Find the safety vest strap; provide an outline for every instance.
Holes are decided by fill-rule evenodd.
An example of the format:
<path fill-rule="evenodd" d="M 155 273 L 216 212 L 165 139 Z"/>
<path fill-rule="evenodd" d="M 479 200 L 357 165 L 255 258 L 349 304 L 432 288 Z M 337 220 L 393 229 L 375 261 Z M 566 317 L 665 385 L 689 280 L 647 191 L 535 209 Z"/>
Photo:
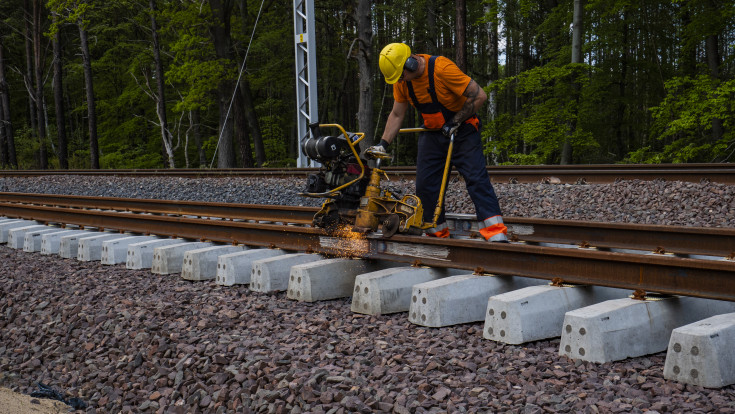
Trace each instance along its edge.
<path fill-rule="evenodd" d="M 436 93 L 435 72 L 435 62 L 438 56 L 434 55 L 429 58 L 427 67 L 428 73 L 429 86 L 427 90 L 432 102 L 420 104 L 416 95 L 411 81 L 406 82 L 409 95 L 414 107 L 422 114 L 436 114 L 440 112 L 445 120 L 441 124 L 450 121 L 457 112 L 452 111 L 447 108 L 440 102 Z M 471 117 L 463 122 L 473 124 L 476 130 L 479 130 L 479 120 L 475 113 Z M 440 127 L 440 125 L 432 125 L 432 127 Z M 425 119 L 425 123 L 428 121 Z"/>
<path fill-rule="evenodd" d="M 435 55 L 430 57 L 427 65 L 429 84 L 428 91 L 432 102 L 423 104 L 419 103 L 411 81 L 407 81 L 406 83 L 410 97 L 415 108 L 422 113 L 432 113 L 443 112 L 445 119 L 451 119 L 455 113 L 449 110 L 441 104 L 436 93 L 435 84 L 435 61 L 438 56 Z"/>

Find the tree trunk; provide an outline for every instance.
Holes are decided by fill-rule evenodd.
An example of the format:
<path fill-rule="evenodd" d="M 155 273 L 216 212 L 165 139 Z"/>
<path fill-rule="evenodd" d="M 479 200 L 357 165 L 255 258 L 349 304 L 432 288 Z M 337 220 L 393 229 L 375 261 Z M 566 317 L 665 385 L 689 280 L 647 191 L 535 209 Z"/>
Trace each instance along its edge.
<path fill-rule="evenodd" d="M 36 92 L 34 85 L 34 80 L 33 70 L 34 66 L 33 59 L 34 54 L 33 49 L 33 30 L 32 26 L 33 18 L 33 14 L 31 10 L 31 6 L 28 0 L 24 0 L 25 45 L 26 69 L 24 81 L 29 97 L 28 106 L 29 104 L 29 123 L 31 138 L 34 142 L 37 138 L 37 125 Z M 40 159 L 37 163 L 40 164 Z"/>
<path fill-rule="evenodd" d="M 372 43 L 373 30 L 372 32 L 371 0 L 358 0 L 355 19 L 357 21 L 358 39 L 358 46 L 357 57 L 359 72 L 359 87 L 360 91 L 359 96 L 357 119 L 359 130 L 365 133 L 365 138 L 361 141 L 360 149 L 362 150 L 368 147 L 374 140 L 374 131 L 375 133 L 373 102 L 373 89 L 371 83 L 373 78 Z"/>
<path fill-rule="evenodd" d="M 625 115 L 627 107 L 625 100 L 626 94 L 627 82 L 628 62 L 630 58 L 629 33 L 629 26 L 627 22 L 628 12 L 627 6 L 623 8 L 622 15 L 623 28 L 622 37 L 622 53 L 620 61 L 620 66 L 619 93 L 617 109 L 617 117 L 615 126 L 616 144 L 616 150 L 618 159 L 622 159 L 628 153 L 628 137 L 624 130 Z"/>
<path fill-rule="evenodd" d="M 217 96 L 219 115 L 219 135 L 217 159 L 217 168 L 235 168 L 235 155 L 233 143 L 233 130 L 228 111 L 234 85 L 233 81 L 226 79 L 221 79 L 217 89 Z M 212 38 L 217 58 L 223 60 L 231 60 L 230 18 L 233 5 L 231 0 L 209 0 L 214 22 L 209 28 Z"/>
<path fill-rule="evenodd" d="M 489 84 L 491 84 L 499 79 L 498 25 L 498 8 L 497 0 L 493 0 L 485 5 L 485 13 L 488 20 L 487 26 L 488 38 L 488 52 L 489 62 L 487 70 L 489 78 Z M 497 94 L 495 90 L 491 90 L 488 99 L 488 118 L 489 122 L 493 122 L 497 115 L 498 106 L 497 99 Z M 497 165 L 497 158 L 494 149 L 490 148 L 491 152 L 487 157 L 487 161 L 493 165 Z M 494 136 L 488 135 L 488 144 L 493 140 Z"/>
<path fill-rule="evenodd" d="M 3 122 L 0 126 L 4 132 L 4 147 L 7 152 L 7 164 L 12 168 L 17 168 L 17 162 L 12 124 L 10 114 L 10 108 L 9 89 L 5 74 L 5 68 L 3 51 L 2 36 L 0 36 L 0 122 Z"/>
<path fill-rule="evenodd" d="M 245 114 L 244 104 L 242 94 L 239 88 L 233 91 L 234 95 L 233 109 L 234 127 L 235 138 L 238 143 L 240 154 L 241 166 L 247 168 L 253 168 L 253 163 L 250 141 L 250 133 L 247 120 Z"/>
<path fill-rule="evenodd" d="M 455 46 L 456 58 L 455 57 L 456 63 L 460 70 L 467 73 L 466 42 L 466 5 L 465 0 L 455 0 L 456 20 L 455 29 L 456 27 L 456 42 Z"/>
<path fill-rule="evenodd" d="M 87 104 L 88 122 L 89 132 L 91 169 L 100 169 L 96 116 L 96 108 L 93 85 L 93 78 L 87 33 L 84 24 L 83 20 L 80 16 L 77 23 L 79 28 L 80 38 L 80 46 L 82 55 Z"/>
<path fill-rule="evenodd" d="M 437 8 L 436 4 L 436 0 L 426 0 L 426 12 L 427 20 L 426 24 L 427 28 L 427 33 L 432 34 L 437 33 L 436 22 Z M 429 35 L 427 36 L 426 45 L 427 49 L 425 53 L 433 55 L 438 53 L 438 46 L 436 36 Z"/>
<path fill-rule="evenodd" d="M 60 29 L 57 29 L 53 41 L 54 60 L 53 69 L 53 85 L 57 132 L 57 137 L 58 147 L 57 154 L 59 162 L 60 169 L 68 169 L 68 146 L 66 133 L 64 100 L 62 83 L 63 79 L 62 47 L 61 42 Z M 53 17 L 55 24 L 59 18 L 54 13 Z"/>
<path fill-rule="evenodd" d="M 256 161 L 258 167 L 262 166 L 266 161 L 266 156 L 264 148 L 264 144 L 262 135 L 255 109 L 254 101 L 252 97 L 252 93 L 249 82 L 247 78 L 247 74 L 243 74 L 239 87 L 242 96 L 244 109 L 244 114 L 247 121 L 247 125 L 252 136 L 252 141 L 254 145 Z M 244 34 L 250 33 L 248 21 L 247 2 L 244 0 L 239 0 L 239 3 Z M 248 151 L 249 149 L 249 141 L 248 143 Z"/>
<path fill-rule="evenodd" d="M 204 169 L 207 165 L 207 160 L 206 155 L 202 146 L 201 134 L 200 127 L 200 113 L 198 109 L 190 110 L 190 124 L 192 129 L 192 133 L 194 137 L 195 143 L 197 149 L 199 162 L 199 167 Z"/>
<path fill-rule="evenodd" d="M 582 0 L 574 0 L 574 4 L 573 25 L 571 63 L 582 63 L 582 55 L 581 51 L 582 47 L 583 23 L 583 7 Z M 574 133 L 576 129 L 576 117 L 578 110 L 579 90 L 580 86 L 573 80 L 573 89 L 575 92 L 575 105 L 573 119 L 570 126 L 568 134 L 563 145 L 560 164 L 567 165 L 571 163 L 572 159 L 572 150 L 571 137 Z"/>
<path fill-rule="evenodd" d="M 8 152 L 6 135 L 5 124 L 4 112 L 4 108 L 2 100 L 0 100 L 0 169 L 5 169 L 8 165 Z"/>
<path fill-rule="evenodd" d="M 44 170 L 48 168 L 48 157 L 46 145 L 47 134 L 44 104 L 43 69 L 44 63 L 43 48 L 41 44 L 42 38 L 41 16 L 42 8 L 41 0 L 33 0 L 33 40 L 34 62 L 35 86 L 36 90 L 35 94 L 35 98 L 38 126 L 39 152 L 39 159 L 40 169 Z"/>
<path fill-rule="evenodd" d="M 157 97 L 157 113 L 159 120 L 163 147 L 168 159 L 168 164 L 169 168 L 175 168 L 175 162 L 172 141 L 172 136 L 167 125 L 167 118 L 165 92 L 165 81 L 162 61 L 160 55 L 160 46 L 156 18 L 155 20 L 156 5 L 154 0 L 149 0 L 150 16 L 153 45 L 153 54 L 156 70 L 156 81 L 158 94 Z"/>
<path fill-rule="evenodd" d="M 262 134 L 260 129 L 250 86 L 248 79 L 244 76 L 240 83 L 240 91 L 242 95 L 245 113 L 246 118 L 252 135 L 256 158 L 256 162 L 258 167 L 262 166 L 266 161 L 266 156 Z"/>
<path fill-rule="evenodd" d="M 582 0 L 574 0 L 573 29 L 571 63 L 582 63 L 582 55 L 581 48 L 582 50 L 583 22 L 583 7 Z"/>
<path fill-rule="evenodd" d="M 719 73 L 720 59 L 718 35 L 714 34 L 706 37 L 705 42 L 707 64 L 710 71 L 710 76 L 715 79 L 719 79 Z M 722 138 L 724 131 L 722 119 L 717 118 L 713 118 L 712 121 L 711 142 L 714 143 Z"/>
<path fill-rule="evenodd" d="M 690 4 L 678 3 L 680 8 L 682 17 L 683 37 L 680 47 L 681 54 L 680 56 L 681 66 L 680 64 L 681 70 L 684 76 L 696 77 L 697 57 L 697 49 L 694 43 L 691 39 L 692 35 L 690 25 L 692 22 Z"/>

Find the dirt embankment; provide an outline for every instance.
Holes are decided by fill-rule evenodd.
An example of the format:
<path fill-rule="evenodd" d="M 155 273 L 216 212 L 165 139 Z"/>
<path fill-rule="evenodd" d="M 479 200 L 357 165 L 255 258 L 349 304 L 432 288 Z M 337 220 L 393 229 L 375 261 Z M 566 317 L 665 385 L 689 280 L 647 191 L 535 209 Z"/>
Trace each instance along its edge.
<path fill-rule="evenodd" d="M 6 388 L 0 388 L 0 414 L 48 414 L 69 413 L 69 406 L 61 402 L 52 400 L 35 398 L 28 395 L 18 393 Z"/>

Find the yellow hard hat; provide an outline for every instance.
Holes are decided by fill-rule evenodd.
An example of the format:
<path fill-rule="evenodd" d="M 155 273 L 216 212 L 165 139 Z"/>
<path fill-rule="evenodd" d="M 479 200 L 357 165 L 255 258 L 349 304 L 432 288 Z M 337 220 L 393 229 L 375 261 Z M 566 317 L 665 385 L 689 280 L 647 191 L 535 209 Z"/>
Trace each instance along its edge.
<path fill-rule="evenodd" d="M 379 67 L 385 78 L 386 83 L 391 84 L 395 84 L 401 76 L 404 68 L 404 64 L 411 54 L 411 50 L 409 46 L 403 43 L 391 43 L 384 47 L 381 52 L 379 58 Z"/>

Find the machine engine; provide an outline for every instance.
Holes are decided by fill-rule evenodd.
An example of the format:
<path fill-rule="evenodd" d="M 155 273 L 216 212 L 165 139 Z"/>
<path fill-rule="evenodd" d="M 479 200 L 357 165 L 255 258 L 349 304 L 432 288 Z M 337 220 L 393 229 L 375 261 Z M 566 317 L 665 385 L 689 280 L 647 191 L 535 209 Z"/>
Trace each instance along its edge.
<path fill-rule="evenodd" d="M 369 182 L 370 171 L 366 165 L 366 161 L 362 159 L 358 160 L 358 156 L 354 146 L 361 137 L 354 133 L 347 132 L 333 136 L 321 134 L 320 124 L 311 124 L 309 128 L 311 133 L 309 138 L 302 142 L 301 150 L 308 158 L 322 164 L 318 172 L 308 175 L 304 196 L 327 198 L 321 212 L 316 215 L 314 224 L 320 227 L 327 227 L 340 222 L 351 222 L 350 217 L 354 218 L 362 197 Z"/>

